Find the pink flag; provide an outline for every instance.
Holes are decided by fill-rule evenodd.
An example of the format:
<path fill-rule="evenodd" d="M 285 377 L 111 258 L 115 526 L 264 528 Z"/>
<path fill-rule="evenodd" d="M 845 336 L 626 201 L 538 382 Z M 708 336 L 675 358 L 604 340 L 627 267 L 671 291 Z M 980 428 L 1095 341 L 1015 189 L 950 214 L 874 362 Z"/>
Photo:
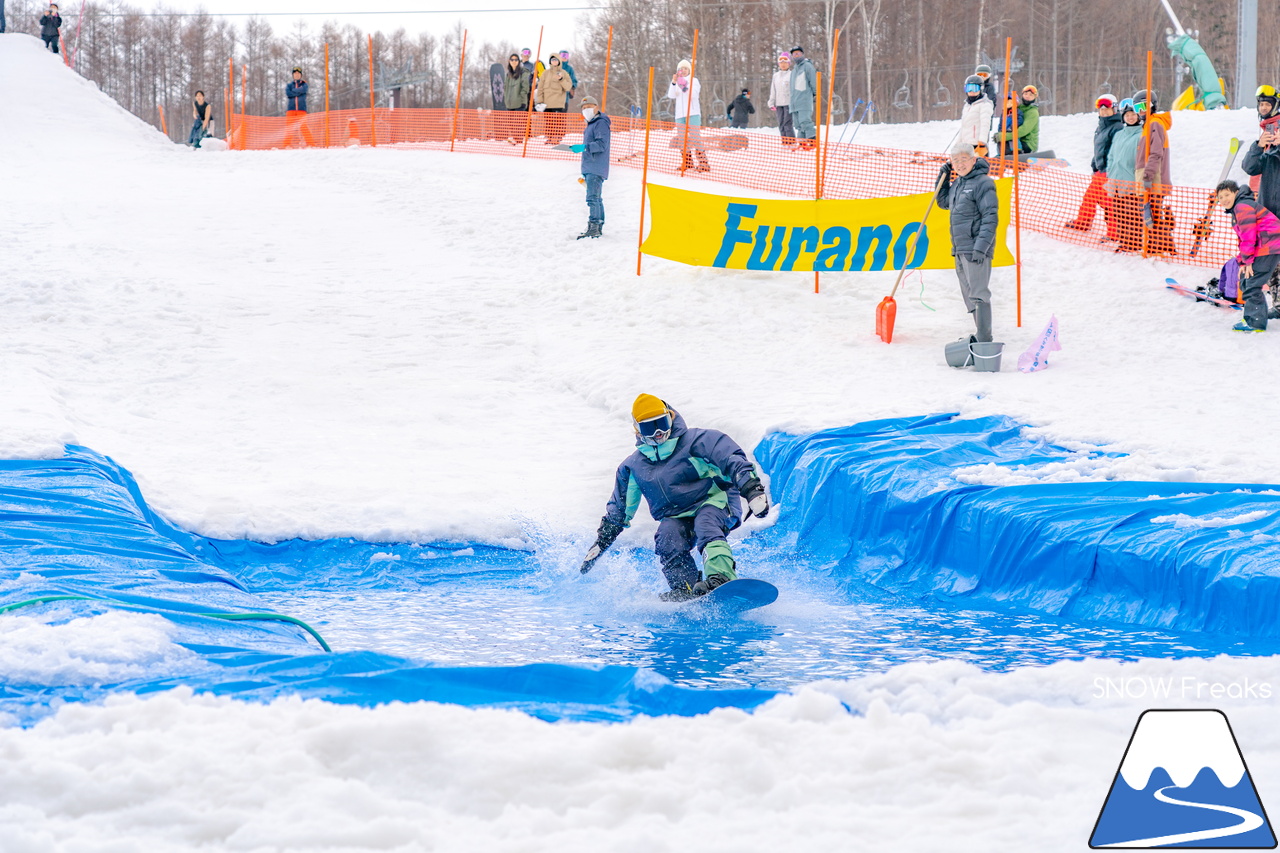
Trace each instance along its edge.
<path fill-rule="evenodd" d="M 1023 372 L 1034 372 L 1048 367 L 1048 353 L 1060 350 L 1058 322 L 1054 314 L 1037 340 L 1029 349 L 1019 356 L 1018 363 L 1019 370 Z"/>

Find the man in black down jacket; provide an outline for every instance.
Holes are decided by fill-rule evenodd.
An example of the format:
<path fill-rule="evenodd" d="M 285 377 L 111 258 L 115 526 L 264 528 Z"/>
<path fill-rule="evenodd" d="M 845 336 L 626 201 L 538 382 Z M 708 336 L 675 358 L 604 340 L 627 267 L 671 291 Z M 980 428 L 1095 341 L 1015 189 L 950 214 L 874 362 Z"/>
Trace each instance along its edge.
<path fill-rule="evenodd" d="M 742 89 L 740 93 L 729 106 L 728 113 L 731 128 L 746 128 L 749 116 L 755 113 L 754 107 L 750 100 L 750 90 Z"/>
<path fill-rule="evenodd" d="M 56 54 L 59 53 L 59 29 L 62 23 L 57 4 L 51 4 L 46 13 L 38 20 L 41 25 L 41 37 L 45 43 L 47 48 Z"/>
<path fill-rule="evenodd" d="M 1257 194 L 1259 203 L 1280 218 L 1280 131 L 1280 116 L 1276 115 L 1277 97 L 1272 86 L 1260 87 L 1257 99 L 1258 113 L 1262 130 L 1259 140 L 1254 142 L 1245 154 L 1242 164 L 1243 171 L 1250 176 L 1261 176 Z"/>
<path fill-rule="evenodd" d="M 937 193 L 937 203 L 940 208 L 950 210 L 950 230 L 953 254 L 962 296 L 967 309 L 973 316 L 976 328 L 976 342 L 992 342 L 992 317 L 989 286 L 999 217 L 998 200 L 994 182 L 989 176 L 988 161 L 976 157 L 970 144 L 961 142 L 952 148 L 950 162 L 944 165 L 940 174 L 941 184 Z M 954 184 L 949 182 L 955 176 Z"/>
<path fill-rule="evenodd" d="M 1091 227 L 1097 207 L 1103 209 L 1107 227 L 1106 240 L 1117 240 L 1116 227 L 1111 214 L 1110 201 L 1105 191 L 1107 180 L 1108 155 L 1113 137 L 1123 125 L 1123 116 L 1116 111 L 1117 101 L 1113 95 L 1105 94 L 1097 99 L 1096 103 L 1099 119 L 1094 138 L 1094 153 L 1091 165 L 1093 173 L 1092 181 L 1086 191 L 1076 218 L 1066 223 L 1067 228 L 1087 232 Z"/>

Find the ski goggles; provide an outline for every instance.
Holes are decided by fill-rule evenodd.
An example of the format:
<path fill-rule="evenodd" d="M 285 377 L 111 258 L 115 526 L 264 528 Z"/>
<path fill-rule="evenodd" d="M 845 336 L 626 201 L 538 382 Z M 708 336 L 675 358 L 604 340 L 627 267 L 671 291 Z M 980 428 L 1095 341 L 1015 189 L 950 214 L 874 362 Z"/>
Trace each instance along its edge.
<path fill-rule="evenodd" d="M 1110 95 L 1103 95 L 1098 98 L 1095 103 L 1095 108 L 1099 109 L 1106 108 L 1110 108 L 1114 109 L 1116 106 L 1116 99 Z"/>
<path fill-rule="evenodd" d="M 1125 98 L 1120 103 L 1118 108 L 1121 112 L 1134 109 L 1134 104 L 1133 100 L 1129 98 Z"/>
<path fill-rule="evenodd" d="M 1277 91 L 1274 86 L 1264 84 L 1258 88 L 1254 97 L 1261 98 L 1265 97 L 1270 98 L 1277 98 Z"/>
<path fill-rule="evenodd" d="M 673 418 L 668 412 L 656 417 L 636 422 L 636 430 L 643 443 L 654 446 L 660 445 L 669 439 L 673 430 Z"/>
<path fill-rule="evenodd" d="M 978 85 L 974 84 L 970 84 L 965 87 L 966 94 L 978 94 L 982 92 L 982 87 Z"/>
<path fill-rule="evenodd" d="M 1143 100 L 1132 102 L 1132 108 L 1137 112 L 1146 112 L 1148 107 L 1147 102 Z"/>

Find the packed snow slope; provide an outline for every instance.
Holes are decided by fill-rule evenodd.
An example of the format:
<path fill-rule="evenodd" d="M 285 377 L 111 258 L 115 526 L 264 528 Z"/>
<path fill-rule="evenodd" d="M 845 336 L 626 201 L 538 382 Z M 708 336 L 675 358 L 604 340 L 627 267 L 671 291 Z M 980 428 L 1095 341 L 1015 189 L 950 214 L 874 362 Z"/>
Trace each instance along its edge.
<path fill-rule="evenodd" d="M 607 236 L 589 244 L 571 240 L 585 220 L 581 188 L 566 165 L 402 150 L 231 152 L 175 147 L 79 80 L 28 36 L 0 35 L 0 156 L 7 165 L 6 288 L 0 319 L 0 458 L 57 458 L 71 442 L 108 454 L 137 474 L 142 492 L 167 519 L 204 535 L 269 539 L 293 536 L 528 541 L 532 529 L 564 541 L 568 573 L 599 518 L 616 463 L 630 450 L 629 404 L 639 390 L 663 395 L 696 424 L 726 429 L 748 448 L 776 428 L 797 433 L 882 418 L 946 411 L 1015 417 L 1067 447 L 1102 446 L 1125 455 L 1083 455 L 1076 463 L 973 471 L 973 482 L 989 484 L 1119 479 L 1280 483 L 1280 462 L 1267 446 L 1280 403 L 1265 389 L 1278 364 L 1275 334 L 1232 336 L 1233 314 L 1168 295 L 1165 275 L 1197 282 L 1203 271 L 1080 249 L 1024 234 L 1024 328 L 1015 328 L 1012 271 L 996 273 L 996 329 L 1015 356 L 1054 313 L 1062 323 L 1064 349 L 1043 374 L 952 372 L 941 347 L 970 329 L 950 274 L 930 271 L 900 292 L 896 339 L 887 347 L 872 334 L 875 303 L 889 290 L 891 275 L 827 275 L 816 297 L 810 276 L 695 270 L 646 258 L 644 278 L 633 276 L 640 176 L 620 168 L 606 185 Z M 22 853 L 70 850 L 400 851 L 789 850 L 1082 850 L 1140 711 L 1148 707 L 1221 707 L 1228 713 L 1264 804 L 1280 789 L 1277 658 L 1136 662 L 1081 660 L 993 675 L 957 661 L 904 666 L 779 697 L 752 714 L 729 708 L 696 718 L 648 717 L 623 726 L 544 722 L 517 712 L 410 703 L 360 709 L 292 698 L 259 705 L 178 690 L 67 707 L 31 728 L 0 727 L 0 849 Z M 82 677 L 181 652 L 149 616 L 112 613 L 56 626 L 17 616 L 0 624 L 0 671 Z M 1240 112 L 1178 118 L 1173 130 L 1175 179 L 1210 185 L 1226 138 L 1250 129 Z M 939 126 L 866 128 L 866 141 L 919 145 L 950 134 Z M 1083 163 L 1055 134 L 1091 136 L 1088 117 L 1044 120 L 1046 144 Z M 647 522 L 620 544 L 647 544 Z M 1193 176 L 1178 150 L 1200 151 Z"/>

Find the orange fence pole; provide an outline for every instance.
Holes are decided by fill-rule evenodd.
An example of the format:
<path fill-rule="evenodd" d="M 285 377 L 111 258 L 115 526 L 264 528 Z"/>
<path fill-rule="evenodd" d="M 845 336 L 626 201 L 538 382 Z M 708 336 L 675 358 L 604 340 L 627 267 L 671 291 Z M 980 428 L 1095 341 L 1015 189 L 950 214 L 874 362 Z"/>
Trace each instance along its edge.
<path fill-rule="evenodd" d="M 833 97 L 834 83 L 836 76 L 840 30 L 838 27 L 834 32 L 833 44 L 831 51 L 831 64 L 828 83 L 827 114 L 827 127 L 825 137 L 827 141 L 827 145 L 823 147 L 822 168 L 822 182 L 819 186 L 824 188 L 830 135 Z"/>
<path fill-rule="evenodd" d="M 654 66 L 651 66 L 649 70 L 648 95 L 646 109 L 644 155 L 642 171 L 641 202 L 639 222 L 639 231 L 636 274 L 641 275 L 642 254 L 641 250 L 644 234 L 644 218 L 647 195 L 647 175 L 649 160 L 650 129 L 653 95 Z"/>
<path fill-rule="evenodd" d="M 325 45 L 325 132 L 324 139 L 326 148 L 330 147 L 330 127 L 329 122 L 330 100 L 330 87 L 329 46 L 327 42 Z"/>
<path fill-rule="evenodd" d="M 538 81 L 537 66 L 540 59 L 542 41 L 545 27 L 540 25 L 540 30 L 537 51 L 533 58 L 533 64 L 534 68 L 531 74 L 531 89 L 527 106 L 527 115 L 522 154 L 522 158 L 527 157 L 528 141 L 532 127 L 532 121 L 536 87 Z"/>
<path fill-rule="evenodd" d="M 1016 327 L 1021 328 L 1021 273 L 1022 269 L 1021 262 L 1020 244 L 1021 202 L 1019 176 L 1020 141 L 1018 139 L 1019 115 L 1016 100 L 1012 111 L 1013 125 L 1013 163 L 1014 173 L 1013 177 L 1014 197 L 1015 231 L 1015 270 L 1016 292 Z"/>
<path fill-rule="evenodd" d="M 369 92 L 370 96 L 371 143 L 373 147 L 377 147 L 376 128 L 375 97 L 374 90 L 373 55 L 373 42 L 372 33 L 368 37 Z"/>
<path fill-rule="evenodd" d="M 451 129 L 450 146 L 450 152 L 454 151 L 461 91 L 465 64 L 465 60 L 467 36 L 467 30 L 464 29 L 462 43 L 457 85 L 455 97 L 455 104 Z"/>
<path fill-rule="evenodd" d="M 613 28 L 611 24 L 609 30 L 606 54 L 606 62 L 605 66 L 603 87 L 600 107 L 603 114 L 607 111 L 607 100 L 609 76 L 611 57 L 611 50 L 613 38 Z"/>
<path fill-rule="evenodd" d="M 228 139 L 228 149 L 234 149 L 234 129 L 233 125 L 234 113 L 234 58 L 229 56 L 229 68 L 228 87 L 226 105 L 227 122 L 226 127 L 226 131 Z"/>
<path fill-rule="evenodd" d="M 241 118 L 240 122 L 241 130 L 241 140 L 240 144 L 241 150 L 246 150 L 247 146 L 247 134 L 245 130 L 247 110 L 246 109 L 246 91 L 247 65 L 242 65 L 241 84 Z"/>
<path fill-rule="evenodd" d="M 1151 95 L 1152 77 L 1152 63 L 1153 55 L 1152 51 L 1148 51 L 1147 56 L 1146 87 L 1146 95 L 1147 107 L 1145 111 L 1142 142 L 1145 152 L 1144 164 L 1149 162 L 1151 146 L 1150 133 L 1150 121 L 1152 114 L 1152 99 Z M 1147 224 L 1148 215 L 1144 215 L 1142 219 L 1143 223 L 1143 257 L 1148 257 L 1150 246 L 1150 228 Z M 1153 213 L 1150 204 L 1151 196 L 1150 191 L 1144 189 L 1143 198 L 1144 214 Z M 1136 180 L 1141 180 L 1138 176 L 1134 175 Z"/>
<path fill-rule="evenodd" d="M 161 125 L 162 133 L 168 137 L 167 123 L 166 123 L 163 105 L 158 104 L 157 106 Z"/>
<path fill-rule="evenodd" d="M 815 104 L 815 134 L 814 141 L 815 163 L 815 201 L 821 200 L 822 191 L 821 154 L 823 149 L 820 141 L 822 122 L 821 112 L 822 102 L 821 94 L 822 84 L 822 72 L 817 72 L 814 96 Z M 814 274 L 814 290 L 815 294 L 820 292 L 819 272 L 815 263 Z"/>
<path fill-rule="evenodd" d="M 696 76 L 696 65 L 699 30 L 695 28 L 693 40 L 689 87 L 686 103 L 685 130 L 683 140 L 680 173 L 683 177 L 690 159 L 688 155 L 688 143 L 691 121 L 690 113 Z"/>
<path fill-rule="evenodd" d="M 999 158 L 1000 166 L 999 171 L 1000 177 L 1004 177 L 1006 165 L 1006 152 L 1008 145 L 1008 132 L 1005 124 L 1004 105 L 1009 95 L 1009 89 L 1012 83 L 1010 70 L 1011 62 L 1012 38 L 1007 36 L 1006 47 L 1004 85 L 1000 104 L 996 105 L 999 110 L 1000 122 L 1000 149 Z"/>

